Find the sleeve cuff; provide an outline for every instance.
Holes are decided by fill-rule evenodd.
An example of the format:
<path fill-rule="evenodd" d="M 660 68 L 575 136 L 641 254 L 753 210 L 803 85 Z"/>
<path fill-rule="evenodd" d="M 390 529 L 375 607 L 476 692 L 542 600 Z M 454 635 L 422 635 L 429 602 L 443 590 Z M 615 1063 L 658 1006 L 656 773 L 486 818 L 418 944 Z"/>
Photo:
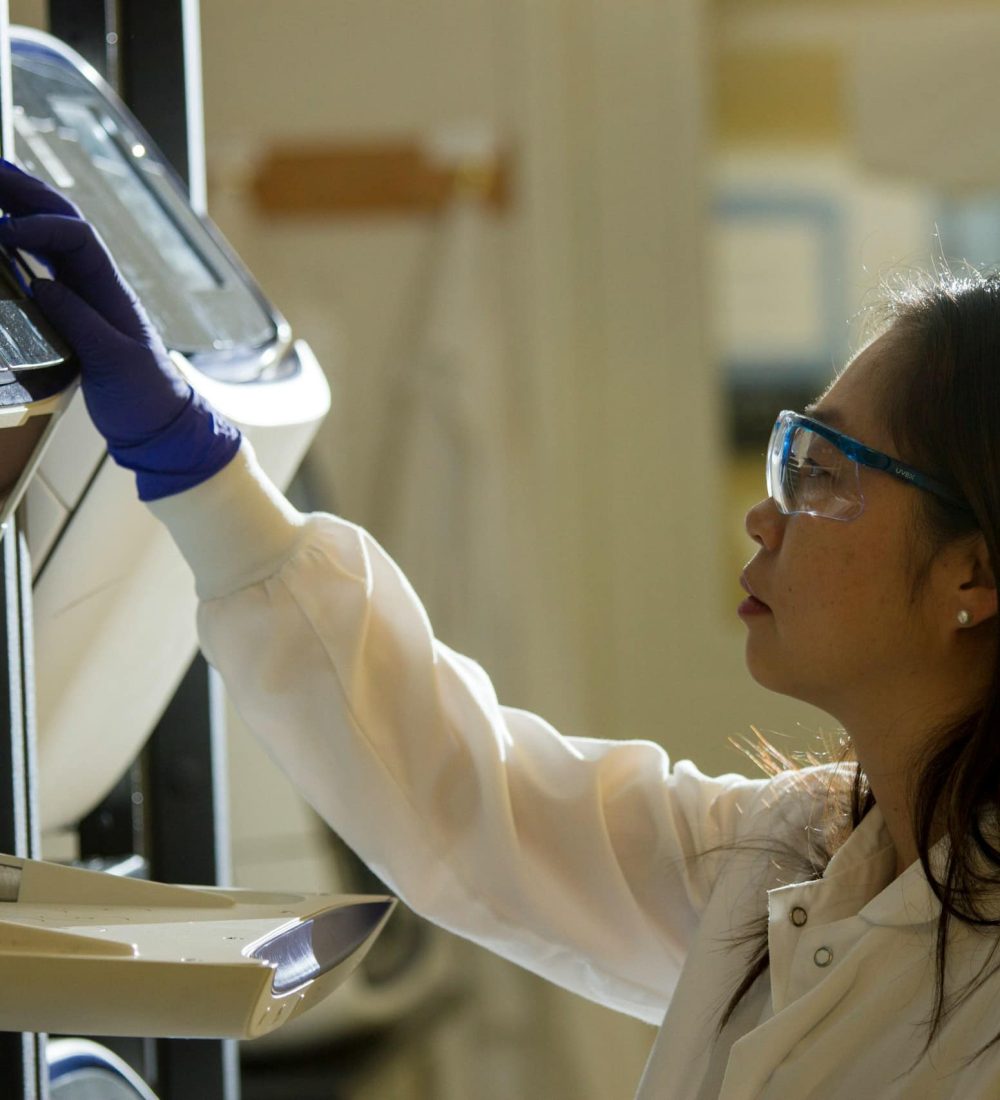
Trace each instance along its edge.
<path fill-rule="evenodd" d="M 196 593 L 201 601 L 220 597 L 272 575 L 294 551 L 302 537 L 307 517 L 293 507 L 258 464 L 251 443 L 244 437 L 234 458 L 211 478 L 188 490 L 146 503 L 154 515 L 164 523 L 194 573 Z"/>

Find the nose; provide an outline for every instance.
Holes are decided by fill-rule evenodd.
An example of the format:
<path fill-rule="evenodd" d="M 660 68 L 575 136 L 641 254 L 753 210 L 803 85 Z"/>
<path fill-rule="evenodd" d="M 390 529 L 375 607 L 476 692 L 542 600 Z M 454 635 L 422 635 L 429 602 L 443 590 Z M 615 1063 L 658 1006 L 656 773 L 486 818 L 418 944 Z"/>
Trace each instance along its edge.
<path fill-rule="evenodd" d="M 767 497 L 749 509 L 745 518 L 745 529 L 752 540 L 767 550 L 776 550 L 780 544 L 783 534 L 786 517 L 778 509 L 772 498 Z"/>

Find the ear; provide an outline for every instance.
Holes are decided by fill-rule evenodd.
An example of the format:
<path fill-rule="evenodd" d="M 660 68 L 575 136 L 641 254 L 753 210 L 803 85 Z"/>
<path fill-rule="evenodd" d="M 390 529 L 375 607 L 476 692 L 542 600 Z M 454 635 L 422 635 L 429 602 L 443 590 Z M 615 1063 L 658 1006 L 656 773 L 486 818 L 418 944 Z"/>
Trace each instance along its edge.
<path fill-rule="evenodd" d="M 981 533 L 962 543 L 955 560 L 956 574 L 958 581 L 956 611 L 964 609 L 969 612 L 973 624 L 978 625 L 997 616 L 998 606 L 996 580 L 985 539 Z"/>

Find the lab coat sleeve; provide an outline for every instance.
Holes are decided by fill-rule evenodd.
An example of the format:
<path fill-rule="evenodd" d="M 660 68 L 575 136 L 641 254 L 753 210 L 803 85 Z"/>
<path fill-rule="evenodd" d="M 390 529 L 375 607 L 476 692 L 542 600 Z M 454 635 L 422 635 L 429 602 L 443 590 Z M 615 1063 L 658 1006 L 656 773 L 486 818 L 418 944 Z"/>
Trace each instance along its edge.
<path fill-rule="evenodd" d="M 736 775 L 706 777 L 687 759 L 672 764 L 663 748 L 649 741 L 612 741 L 563 736 L 537 715 L 500 704 L 484 669 L 436 639 L 419 599 L 399 569 L 366 531 L 328 514 L 299 515 L 268 481 L 245 442 L 237 458 L 207 483 L 150 505 L 169 528 L 196 575 L 199 638 L 207 658 L 221 673 L 236 709 L 311 804 L 412 910 L 577 993 L 652 1023 L 660 1022 L 726 853 L 693 858 L 707 848 L 735 840 L 765 784 Z"/>

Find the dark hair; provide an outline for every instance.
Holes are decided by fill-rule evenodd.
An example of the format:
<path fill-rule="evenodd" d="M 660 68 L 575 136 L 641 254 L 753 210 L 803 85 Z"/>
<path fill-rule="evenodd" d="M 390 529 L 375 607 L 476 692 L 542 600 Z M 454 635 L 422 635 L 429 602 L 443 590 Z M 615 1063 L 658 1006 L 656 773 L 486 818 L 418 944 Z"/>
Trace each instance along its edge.
<path fill-rule="evenodd" d="M 948 544 L 983 534 L 994 576 L 1000 576 L 1000 273 L 969 270 L 958 278 L 949 273 L 886 286 L 874 334 L 886 336 L 874 399 L 900 457 L 942 481 L 970 506 L 967 512 L 928 492 L 914 494 L 912 595 L 915 600 L 937 554 Z M 984 699 L 970 700 L 966 715 L 932 731 L 914 766 L 912 827 L 922 868 L 942 907 L 937 930 L 935 997 L 927 1040 L 916 1061 L 925 1055 L 947 1016 L 1000 968 L 1000 964 L 970 984 L 946 1008 L 944 991 L 949 924 L 953 918 L 971 926 L 999 926 L 978 904 L 1000 882 L 1000 853 L 983 834 L 996 835 L 1000 805 L 1000 652 Z M 782 844 L 780 852 L 802 868 L 801 882 L 820 878 L 834 852 L 877 802 L 847 738 L 832 773 L 841 774 L 840 764 L 854 764 L 848 790 L 833 788 L 811 854 Z M 730 999 L 716 1029 L 717 1038 L 752 985 L 769 966 L 767 913 L 731 937 L 734 946 L 758 941 L 748 970 Z M 788 759 L 758 733 L 762 748 L 749 753 L 766 772 L 800 771 L 803 762 L 816 765 L 833 758 L 831 752 L 797 754 L 801 762 Z M 935 828 L 950 842 L 942 883 L 935 878 L 929 861 Z M 965 1062 L 965 1066 L 1000 1041 L 1000 1032 Z M 978 628 L 996 633 L 996 618 Z"/>

